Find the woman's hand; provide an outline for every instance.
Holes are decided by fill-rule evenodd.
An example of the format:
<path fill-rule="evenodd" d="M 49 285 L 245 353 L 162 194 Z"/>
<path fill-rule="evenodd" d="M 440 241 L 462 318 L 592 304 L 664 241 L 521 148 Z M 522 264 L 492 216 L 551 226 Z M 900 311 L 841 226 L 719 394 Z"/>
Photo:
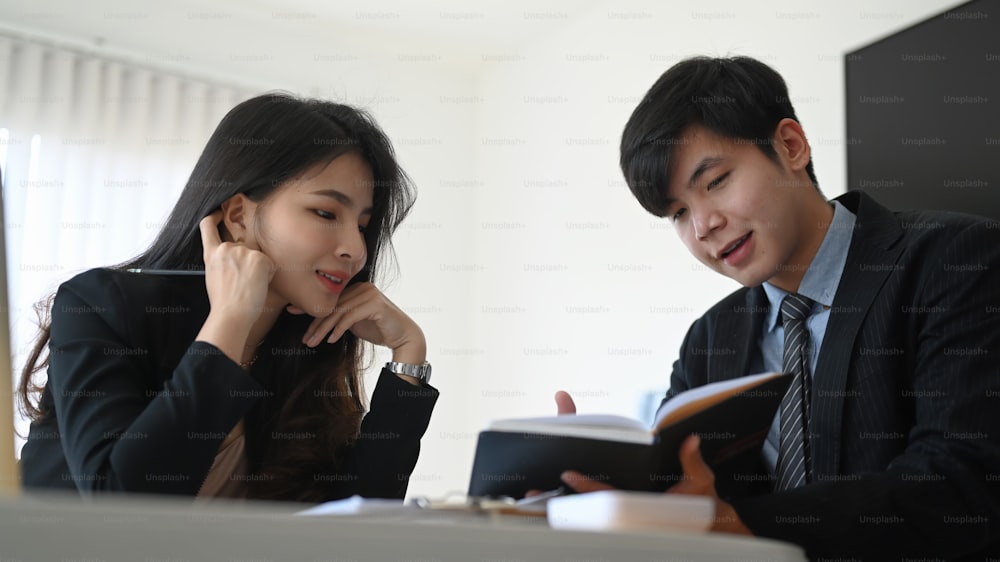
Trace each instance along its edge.
<path fill-rule="evenodd" d="M 251 249 L 240 243 L 224 242 L 219 238 L 218 225 L 222 219 L 221 209 L 204 218 L 200 223 L 206 274 L 206 286 L 213 313 L 219 312 L 244 322 L 248 327 L 257 320 L 263 309 L 268 292 L 268 286 L 275 273 L 275 263 L 262 252 Z"/>
<path fill-rule="evenodd" d="M 361 339 L 393 349 L 393 361 L 415 364 L 424 363 L 426 356 L 426 342 L 421 328 L 370 282 L 353 284 L 344 290 L 333 312 L 328 316 L 315 318 L 303 336 L 303 342 L 310 347 L 318 346 L 324 338 L 331 343 L 337 341 L 348 330 Z M 289 312 L 302 312 L 292 307 Z"/>
<path fill-rule="evenodd" d="M 222 211 L 216 211 L 202 220 L 199 225 L 204 249 L 205 281 L 210 304 L 210 313 L 195 340 L 213 344 L 237 364 L 241 362 L 250 328 L 262 313 L 275 267 L 273 261 L 262 252 L 248 248 L 242 244 L 222 241 L 218 233 L 218 225 L 222 219 Z"/>

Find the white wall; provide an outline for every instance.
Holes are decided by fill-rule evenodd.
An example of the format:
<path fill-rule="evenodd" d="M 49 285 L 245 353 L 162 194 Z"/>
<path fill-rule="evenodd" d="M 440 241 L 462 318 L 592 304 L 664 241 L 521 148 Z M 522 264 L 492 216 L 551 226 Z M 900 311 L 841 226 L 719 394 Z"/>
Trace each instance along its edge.
<path fill-rule="evenodd" d="M 579 410 L 641 417 L 641 395 L 667 388 L 670 369 L 690 322 L 738 285 L 707 270 L 688 254 L 666 221 L 647 215 L 632 197 L 617 167 L 621 128 L 643 94 L 669 65 L 688 55 L 749 55 L 765 60 L 785 76 L 799 116 L 813 144 L 815 166 L 823 190 L 830 198 L 844 192 L 845 174 L 843 54 L 944 8 L 942 2 L 889 2 L 876 9 L 865 1 L 835 3 L 777 2 L 762 10 L 757 3 L 698 3 L 698 7 L 666 8 L 662 2 L 604 3 L 584 13 L 568 13 L 563 26 L 547 36 L 487 61 L 478 77 L 479 123 L 471 142 L 477 149 L 474 228 L 454 235 L 475 236 L 475 253 L 462 272 L 441 272 L 440 280 L 465 277 L 475 289 L 462 319 L 475 327 L 474 338 L 456 349 L 470 357 L 470 371 L 459 375 L 475 379 L 467 418 L 455 422 L 462 432 L 429 436 L 454 439 L 454 456 L 468 474 L 477 430 L 492 418 L 554 414 L 553 392 L 564 388 L 576 396 Z M 424 456 L 419 467 L 432 470 L 434 460 Z"/>
<path fill-rule="evenodd" d="M 581 410 L 637 416 L 641 394 L 667 387 L 670 368 L 687 327 L 706 308 L 737 285 L 700 267 L 684 250 L 666 223 L 646 214 L 632 198 L 617 169 L 617 145 L 623 124 L 644 92 L 665 69 L 684 56 L 743 54 L 762 58 L 783 74 L 810 141 L 821 186 L 830 197 L 843 192 L 845 169 L 842 56 L 846 52 L 957 4 L 942 0 L 843 1 L 836 3 L 783 0 L 766 4 L 731 1 L 672 3 L 654 1 L 610 2 L 486 2 L 476 8 L 433 2 L 419 18 L 404 3 L 387 1 L 367 12 L 349 11 L 327 18 L 317 6 L 298 0 L 293 6 L 320 13 L 302 21 L 259 13 L 241 14 L 234 3 L 223 2 L 222 16 L 176 43 L 146 24 L 142 32 L 120 26 L 117 42 L 154 60 L 258 86 L 334 97 L 368 106 L 395 141 L 399 156 L 420 188 L 418 204 L 397 238 L 402 275 L 386 292 L 421 323 L 428 337 L 437 386 L 443 391 L 410 487 L 411 494 L 437 495 L 466 488 L 478 430 L 492 418 L 554 413 L 551 396 L 557 388 L 573 391 Z M 62 36 L 80 35 L 80 18 L 34 18 L 14 9 L 12 17 Z M 178 25 L 204 26 L 205 20 L 177 17 Z"/>

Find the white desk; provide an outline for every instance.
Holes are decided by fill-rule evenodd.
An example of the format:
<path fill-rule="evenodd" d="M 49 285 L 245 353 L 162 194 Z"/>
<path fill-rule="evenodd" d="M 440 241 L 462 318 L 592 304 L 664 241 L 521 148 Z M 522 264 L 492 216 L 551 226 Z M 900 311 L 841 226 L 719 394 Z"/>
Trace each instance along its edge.
<path fill-rule="evenodd" d="M 298 506 L 253 503 L 241 505 L 214 503 L 194 506 L 189 502 L 144 498 L 121 498 L 84 502 L 76 498 L 34 496 L 0 499 L 0 560 L 7 561 L 191 561 L 369 561 L 549 561 L 727 561 L 805 561 L 802 550 L 796 546 L 770 540 L 717 535 L 577 533 L 551 530 L 542 519 L 515 516 L 431 517 L 413 522 L 378 516 L 352 517 L 306 517 L 290 515 Z"/>

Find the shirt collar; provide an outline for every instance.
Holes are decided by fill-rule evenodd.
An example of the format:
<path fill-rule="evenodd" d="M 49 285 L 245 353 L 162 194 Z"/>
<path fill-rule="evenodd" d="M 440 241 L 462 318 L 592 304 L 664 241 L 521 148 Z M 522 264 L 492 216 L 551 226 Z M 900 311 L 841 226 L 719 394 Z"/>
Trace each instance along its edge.
<path fill-rule="evenodd" d="M 838 201 L 832 201 L 834 216 L 819 249 L 807 269 L 799 288 L 798 293 L 814 301 L 814 311 L 817 306 L 831 308 L 845 265 L 856 220 L 856 216 Z M 781 301 L 789 293 L 767 282 L 763 282 L 763 288 L 770 304 L 766 325 L 767 329 L 770 333 L 776 328 Z"/>

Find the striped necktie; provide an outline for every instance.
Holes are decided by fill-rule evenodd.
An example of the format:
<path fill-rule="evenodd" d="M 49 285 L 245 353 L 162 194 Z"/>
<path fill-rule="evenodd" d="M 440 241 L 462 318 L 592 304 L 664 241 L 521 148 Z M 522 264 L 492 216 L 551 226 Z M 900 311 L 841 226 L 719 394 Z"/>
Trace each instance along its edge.
<path fill-rule="evenodd" d="M 811 310 L 812 300 L 792 292 L 784 298 L 780 307 L 784 329 L 783 371 L 791 375 L 792 380 L 780 408 L 780 438 L 776 474 L 777 481 L 775 489 L 779 491 L 798 487 L 809 481 L 809 447 L 808 434 L 810 378 L 808 372 L 809 335 L 805 325 L 805 320 Z"/>

